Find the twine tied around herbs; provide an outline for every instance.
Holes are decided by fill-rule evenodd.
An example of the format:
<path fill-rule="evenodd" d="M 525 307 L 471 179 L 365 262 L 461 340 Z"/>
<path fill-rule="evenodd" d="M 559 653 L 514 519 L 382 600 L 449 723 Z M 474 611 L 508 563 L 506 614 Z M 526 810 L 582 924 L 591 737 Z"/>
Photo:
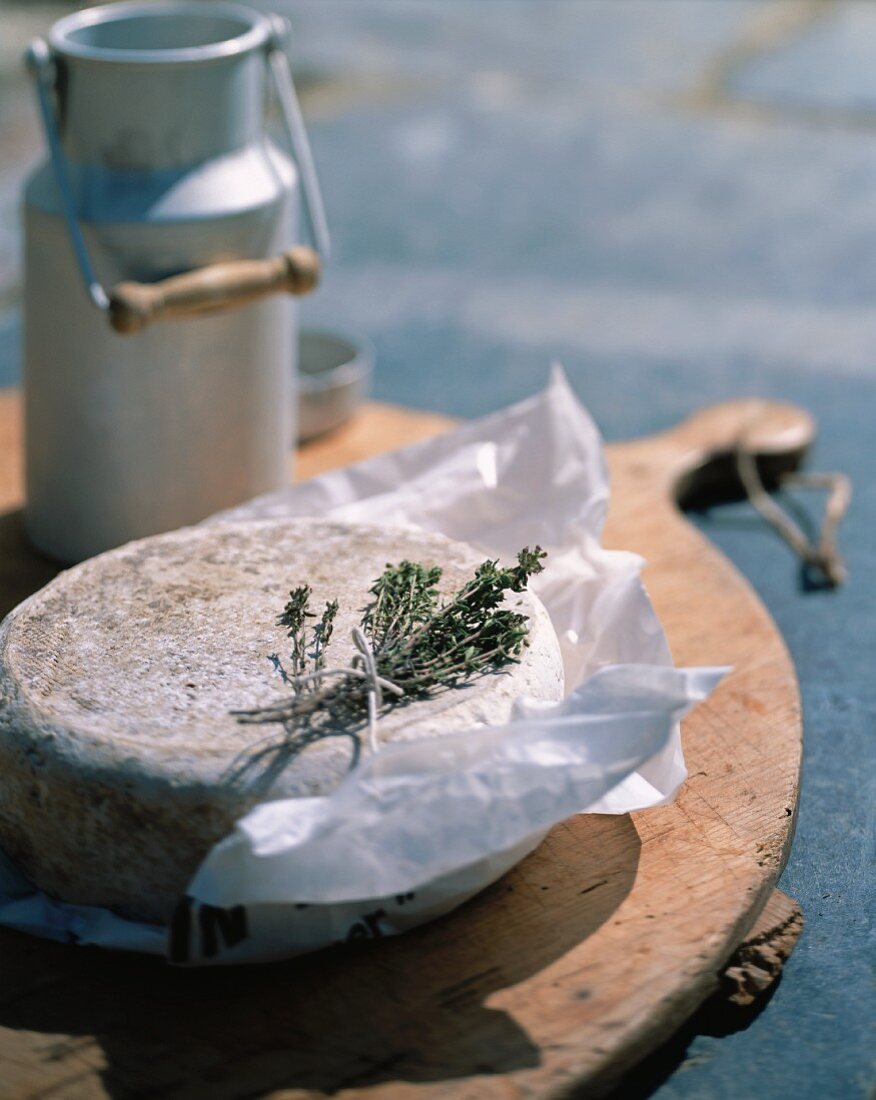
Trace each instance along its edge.
<path fill-rule="evenodd" d="M 361 628 L 357 626 L 352 629 L 352 640 L 360 656 L 352 661 L 362 660 L 362 668 L 355 664 L 330 668 L 321 668 L 309 673 L 291 677 L 285 674 L 277 662 L 285 684 L 296 693 L 312 688 L 320 681 L 335 677 L 366 680 L 368 684 L 367 696 L 368 740 L 370 749 L 375 753 L 379 751 L 378 726 L 378 715 L 383 706 L 383 692 L 387 691 L 398 697 L 404 696 L 404 690 L 393 682 L 379 675 L 373 649 Z M 246 724 L 261 724 L 281 722 L 290 710 L 290 702 L 284 701 L 273 706 L 251 710 L 237 710 L 230 712 Z"/>
<path fill-rule="evenodd" d="M 377 733 L 377 715 L 383 705 L 383 687 L 399 696 L 404 695 L 404 691 L 390 681 L 382 678 L 378 675 L 375 657 L 371 646 L 361 628 L 356 626 L 352 632 L 353 641 L 361 656 L 364 666 L 364 671 L 369 679 L 368 702 L 368 726 L 369 744 L 372 751 L 376 753 L 379 749 Z M 358 671 L 351 668 L 343 671 L 349 672 Z"/>

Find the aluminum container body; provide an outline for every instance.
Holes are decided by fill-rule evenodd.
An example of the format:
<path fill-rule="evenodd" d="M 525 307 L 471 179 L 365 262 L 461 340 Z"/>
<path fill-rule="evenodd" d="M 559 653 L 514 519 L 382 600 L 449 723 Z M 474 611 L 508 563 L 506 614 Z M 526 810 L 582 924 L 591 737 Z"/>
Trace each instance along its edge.
<path fill-rule="evenodd" d="M 119 335 L 89 297 L 64 220 L 61 188 L 51 162 L 44 164 L 27 182 L 24 201 L 24 375 L 26 418 L 26 527 L 35 546 L 55 559 L 74 562 L 132 539 L 182 526 L 288 482 L 294 394 L 295 303 L 284 295 L 222 313 L 166 320 L 132 335 Z M 297 240 L 298 179 L 295 164 L 265 133 L 268 70 L 264 51 L 272 30 L 269 19 L 242 6 L 199 2 L 124 3 L 76 13 L 57 22 L 48 36 L 56 71 L 55 90 L 59 136 L 84 242 L 100 283 L 109 287 L 125 279 L 149 282 L 215 262 L 277 254 Z"/>

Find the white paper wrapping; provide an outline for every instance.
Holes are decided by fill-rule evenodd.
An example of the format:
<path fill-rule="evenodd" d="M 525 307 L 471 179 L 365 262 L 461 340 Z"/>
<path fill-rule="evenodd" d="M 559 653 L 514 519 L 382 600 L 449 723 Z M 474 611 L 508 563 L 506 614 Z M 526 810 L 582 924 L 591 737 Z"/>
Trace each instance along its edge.
<path fill-rule="evenodd" d="M 439 437 L 266 496 L 215 518 L 219 522 L 316 515 L 425 528 L 474 545 L 490 557 L 512 559 L 521 546 L 539 544 L 548 551 L 545 571 L 531 582 L 558 630 L 569 694 L 560 705 L 519 700 L 509 724 L 387 746 L 365 761 L 328 797 L 274 801 L 255 808 L 205 857 L 169 930 L 120 918 L 106 910 L 61 904 L 35 891 L 9 862 L 0 861 L 0 923 L 50 937 L 168 955 L 178 965 L 247 962 L 294 955 L 344 940 L 394 934 L 446 912 L 500 876 L 536 846 L 550 827 L 578 811 L 625 813 L 670 799 L 685 776 L 677 721 L 715 686 L 723 669 L 673 670 L 666 640 L 640 580 L 641 558 L 603 548 L 600 541 L 608 497 L 607 473 L 598 431 L 557 368 L 546 390 L 530 399 Z"/>

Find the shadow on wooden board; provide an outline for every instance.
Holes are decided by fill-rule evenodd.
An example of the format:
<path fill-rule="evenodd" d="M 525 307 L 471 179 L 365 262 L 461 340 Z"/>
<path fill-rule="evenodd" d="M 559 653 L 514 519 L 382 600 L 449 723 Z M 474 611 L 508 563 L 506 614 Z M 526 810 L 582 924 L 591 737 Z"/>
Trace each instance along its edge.
<path fill-rule="evenodd" d="M 272 1089 L 310 1089 L 319 1094 L 385 1082 L 425 1082 L 501 1074 L 538 1065 L 542 1056 L 537 1044 L 508 1013 L 487 1003 L 491 995 L 543 971 L 608 921 L 632 888 L 638 863 L 639 838 L 629 816 L 589 816 L 559 825 L 535 853 L 502 879 L 450 916 L 397 938 L 342 947 L 281 964 L 210 970 L 174 970 L 157 959 L 48 943 L 9 931 L 0 932 L 0 1030 L 0 1063 L 6 1073 L 25 1075 L 11 1095 L 40 1095 L 77 1074 L 75 1096 L 206 1095 L 215 1098 L 257 1095 Z M 581 975 L 580 999 L 589 999 L 585 973 Z"/>

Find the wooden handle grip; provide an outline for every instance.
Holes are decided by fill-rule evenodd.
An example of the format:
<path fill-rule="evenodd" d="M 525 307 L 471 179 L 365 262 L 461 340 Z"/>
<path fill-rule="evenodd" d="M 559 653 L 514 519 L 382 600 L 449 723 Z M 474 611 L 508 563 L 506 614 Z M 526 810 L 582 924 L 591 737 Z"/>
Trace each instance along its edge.
<path fill-rule="evenodd" d="M 261 260 L 244 260 L 219 263 L 174 276 L 156 283 L 121 282 L 110 293 L 110 318 L 112 326 L 118 333 L 129 334 L 139 331 L 154 321 L 170 317 L 180 317 L 226 310 L 281 292 L 302 296 L 314 289 L 320 279 L 321 265 L 318 255 L 310 248 L 296 245 L 279 256 Z"/>

